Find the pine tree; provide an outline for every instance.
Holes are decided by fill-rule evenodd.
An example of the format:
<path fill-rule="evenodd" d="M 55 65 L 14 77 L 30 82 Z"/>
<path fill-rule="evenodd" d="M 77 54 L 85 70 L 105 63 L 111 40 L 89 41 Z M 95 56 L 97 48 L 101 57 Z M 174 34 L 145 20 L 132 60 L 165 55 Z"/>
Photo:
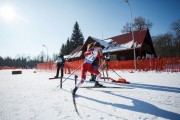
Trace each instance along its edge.
<path fill-rule="evenodd" d="M 79 46 L 83 45 L 84 41 L 84 38 L 82 33 L 79 27 L 78 21 L 77 23 L 76 21 L 74 27 L 73 32 L 70 39 L 68 37 L 66 44 L 62 44 L 61 49 L 60 47 L 60 52 L 64 54 L 65 55 L 69 55 L 73 50 Z"/>
<path fill-rule="evenodd" d="M 82 33 L 79 27 L 79 25 L 77 21 L 76 22 L 74 26 L 73 33 L 72 32 L 70 43 L 72 44 L 72 48 L 73 50 L 78 47 L 78 46 L 83 45 L 84 41 L 84 38 Z"/>
<path fill-rule="evenodd" d="M 65 56 L 66 54 L 65 45 L 63 43 L 60 50 L 61 54 L 62 52 Z"/>
<path fill-rule="evenodd" d="M 73 46 L 72 48 L 73 44 L 72 42 L 71 44 L 71 42 L 68 37 L 66 44 L 66 49 L 67 55 L 71 53 L 72 50 L 73 52 Z"/>
<path fill-rule="evenodd" d="M 70 53 L 73 49 L 72 45 L 73 45 L 69 39 L 68 37 L 66 44 L 62 44 L 60 51 L 62 53 L 65 55 L 71 54 Z"/>

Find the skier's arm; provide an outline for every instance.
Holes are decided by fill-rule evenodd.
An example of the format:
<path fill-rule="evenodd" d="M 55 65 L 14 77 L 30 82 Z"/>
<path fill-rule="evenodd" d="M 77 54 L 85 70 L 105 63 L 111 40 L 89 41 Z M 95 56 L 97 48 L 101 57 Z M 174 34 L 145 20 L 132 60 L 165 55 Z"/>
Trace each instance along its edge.
<path fill-rule="evenodd" d="M 84 53 L 84 56 L 87 56 L 91 54 L 92 53 L 88 51 Z"/>
<path fill-rule="evenodd" d="M 106 56 L 100 55 L 99 51 L 97 57 L 100 59 L 104 59 L 105 57 Z"/>

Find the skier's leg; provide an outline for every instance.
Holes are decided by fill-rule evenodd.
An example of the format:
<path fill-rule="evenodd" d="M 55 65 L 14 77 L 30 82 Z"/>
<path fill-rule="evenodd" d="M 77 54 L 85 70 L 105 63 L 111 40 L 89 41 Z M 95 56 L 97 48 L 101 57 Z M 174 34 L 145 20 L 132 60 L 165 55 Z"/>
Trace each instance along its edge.
<path fill-rule="evenodd" d="M 100 82 L 99 81 L 101 77 L 101 73 L 99 73 L 96 78 L 95 85 L 97 87 L 102 87 L 103 85 L 98 83 Z"/>
<path fill-rule="evenodd" d="M 96 75 L 96 81 L 99 81 L 101 77 L 101 73 L 100 73 Z"/>
<path fill-rule="evenodd" d="M 101 77 L 101 73 L 96 69 L 90 69 L 89 72 L 93 73 L 98 76 L 96 76 L 95 86 L 100 87 L 104 86 L 100 84 L 99 85 L 99 81 Z"/>
<path fill-rule="evenodd" d="M 60 66 L 58 65 L 57 64 L 57 70 L 55 78 L 56 77 L 60 76 L 59 75 Z"/>
<path fill-rule="evenodd" d="M 81 80 L 77 85 L 76 83 L 75 87 L 72 92 L 72 93 L 74 97 L 77 90 L 81 85 L 82 84 L 84 83 L 85 79 L 81 79 Z"/>
<path fill-rule="evenodd" d="M 62 78 L 64 74 L 64 70 L 62 65 L 61 70 L 61 76 Z"/>
<path fill-rule="evenodd" d="M 95 80 L 97 76 L 98 75 L 93 75 L 93 76 L 94 82 Z"/>
<path fill-rule="evenodd" d="M 91 76 L 90 81 L 93 81 L 94 82 L 96 78 L 96 75 L 91 73 Z"/>
<path fill-rule="evenodd" d="M 90 81 L 91 81 L 95 82 L 96 78 L 96 74 L 91 73 L 91 77 Z M 98 71 L 98 62 L 93 65 L 93 69 L 97 69 Z"/>
<path fill-rule="evenodd" d="M 72 93 L 74 97 L 77 90 L 81 85 L 82 84 L 83 84 L 86 78 L 86 73 L 87 71 L 85 66 L 84 65 L 81 71 L 81 78 L 80 82 L 75 85 L 75 87 L 72 92 Z"/>

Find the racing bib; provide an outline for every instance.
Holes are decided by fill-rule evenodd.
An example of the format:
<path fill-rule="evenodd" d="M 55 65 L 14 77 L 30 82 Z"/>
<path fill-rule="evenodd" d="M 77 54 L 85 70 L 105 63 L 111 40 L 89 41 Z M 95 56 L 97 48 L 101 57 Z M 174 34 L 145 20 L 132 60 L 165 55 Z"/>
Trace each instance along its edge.
<path fill-rule="evenodd" d="M 88 63 L 92 63 L 96 58 L 98 54 L 98 52 L 96 51 L 92 51 L 91 54 L 85 57 L 85 61 Z"/>

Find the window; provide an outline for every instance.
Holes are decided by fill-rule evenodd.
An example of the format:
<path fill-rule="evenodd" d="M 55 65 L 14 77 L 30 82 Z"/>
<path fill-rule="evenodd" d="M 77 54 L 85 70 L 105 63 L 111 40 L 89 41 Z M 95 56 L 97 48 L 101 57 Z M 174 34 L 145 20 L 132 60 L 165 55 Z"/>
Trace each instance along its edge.
<path fill-rule="evenodd" d="M 125 56 L 121 56 L 120 58 L 120 62 L 121 61 L 125 60 Z"/>
<path fill-rule="evenodd" d="M 113 61 L 117 60 L 117 59 L 116 55 L 110 55 L 110 60 Z"/>

